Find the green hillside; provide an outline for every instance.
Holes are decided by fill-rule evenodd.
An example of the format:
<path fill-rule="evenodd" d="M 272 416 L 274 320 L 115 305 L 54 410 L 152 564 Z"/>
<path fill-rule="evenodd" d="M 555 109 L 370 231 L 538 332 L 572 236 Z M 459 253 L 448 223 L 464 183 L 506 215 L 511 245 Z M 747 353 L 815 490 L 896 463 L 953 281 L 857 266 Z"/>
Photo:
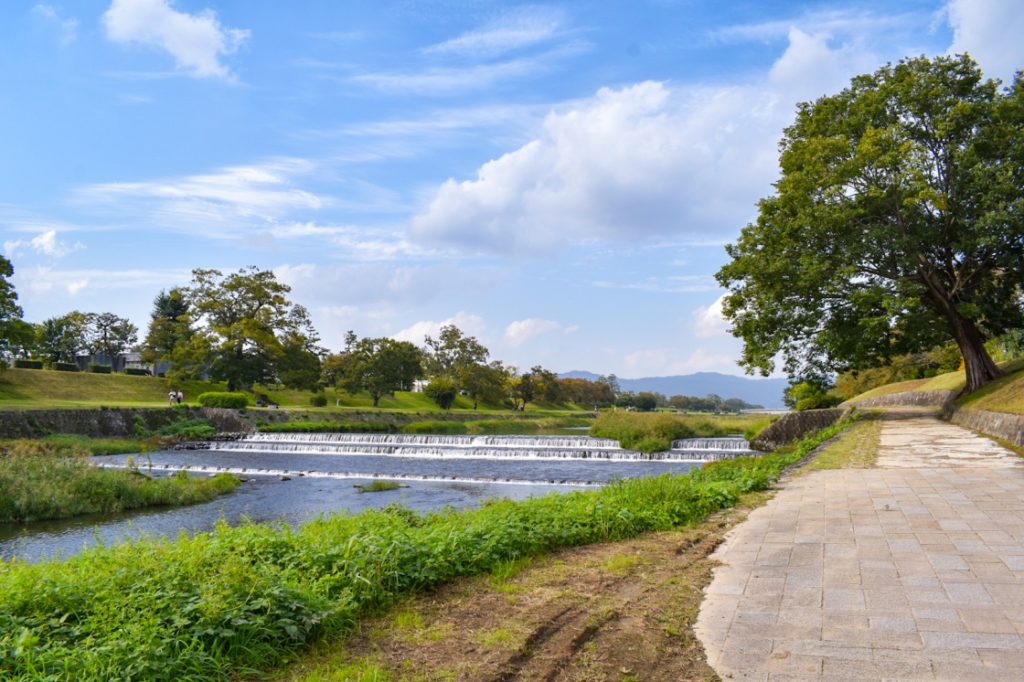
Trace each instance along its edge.
<path fill-rule="evenodd" d="M 1008 375 L 969 395 L 957 399 L 956 404 L 990 411 L 1017 414 L 1024 414 L 1024 358 L 1000 364 Z M 904 392 L 926 392 L 943 390 L 957 392 L 965 387 L 965 375 L 963 370 L 939 375 L 931 378 L 899 382 L 876 387 L 847 401 L 853 403 L 870 398 Z"/>
<path fill-rule="evenodd" d="M 64 408 L 105 406 L 114 407 L 158 407 L 167 405 L 167 393 L 173 387 L 166 379 L 154 377 L 11 368 L 0 372 L 0 409 L 25 408 Z M 309 402 L 311 392 L 258 386 L 252 392 L 267 395 L 272 401 L 284 407 L 301 407 L 305 410 L 329 412 L 341 409 L 372 409 L 372 399 L 367 395 L 352 395 L 332 389 L 327 389 L 328 408 L 311 408 Z M 378 407 L 385 410 L 419 412 L 439 411 L 437 406 L 422 393 L 397 392 L 394 397 L 383 397 Z M 187 381 L 173 386 L 182 390 L 187 403 L 193 404 L 198 395 L 204 392 L 226 390 L 222 382 Z M 527 406 L 527 413 L 578 411 L 574 406 L 536 404 L 532 403 Z M 459 395 L 452 411 L 472 411 L 472 401 Z M 481 405 L 479 411 L 508 413 L 509 409 L 498 406 Z"/>

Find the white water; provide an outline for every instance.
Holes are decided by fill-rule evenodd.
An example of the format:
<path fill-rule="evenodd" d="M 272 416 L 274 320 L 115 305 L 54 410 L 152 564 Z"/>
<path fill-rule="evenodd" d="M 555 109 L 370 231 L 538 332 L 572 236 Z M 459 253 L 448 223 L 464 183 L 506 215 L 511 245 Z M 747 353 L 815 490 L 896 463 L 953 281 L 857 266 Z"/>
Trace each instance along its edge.
<path fill-rule="evenodd" d="M 297 471 L 283 469 L 223 467 L 194 465 L 190 466 L 164 465 L 158 468 L 169 472 L 182 471 L 207 474 L 229 473 L 238 476 L 304 477 L 313 478 L 348 479 L 373 479 L 403 481 L 463 483 L 496 483 L 518 485 L 548 485 L 594 487 L 600 487 L 605 484 L 585 481 L 557 480 L 538 481 L 491 477 L 472 477 L 388 474 L 357 472 L 330 472 L 309 470 Z M 139 469 L 135 464 L 97 463 L 96 467 L 114 469 Z"/>
<path fill-rule="evenodd" d="M 648 454 L 620 448 L 615 440 L 585 436 L 419 435 L 390 434 L 305 433 L 259 433 L 241 440 L 210 443 L 210 450 L 230 452 L 261 452 L 336 455 L 383 455 L 422 459 L 468 458 L 476 459 L 583 460 L 628 461 L 678 461 L 683 462 L 712 461 L 753 454 L 745 440 L 737 438 L 709 438 L 676 440 L 669 451 Z"/>

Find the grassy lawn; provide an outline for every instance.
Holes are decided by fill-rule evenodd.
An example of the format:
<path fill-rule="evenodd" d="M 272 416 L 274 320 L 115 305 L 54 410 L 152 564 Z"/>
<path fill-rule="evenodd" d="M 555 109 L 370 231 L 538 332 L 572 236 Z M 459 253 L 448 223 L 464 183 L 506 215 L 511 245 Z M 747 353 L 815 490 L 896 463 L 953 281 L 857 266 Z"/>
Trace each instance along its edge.
<path fill-rule="evenodd" d="M 167 394 L 172 387 L 166 379 L 152 377 L 11 368 L 0 373 L 0 409 L 51 408 L 85 408 L 101 406 L 120 407 L 155 407 L 168 405 Z M 311 392 L 256 385 L 253 392 L 267 395 L 272 401 L 284 407 L 300 407 L 311 412 L 328 415 L 348 411 L 373 409 L 369 395 L 351 395 L 332 389 L 325 390 L 329 406 L 322 408 L 310 407 Z M 413 413 L 440 412 L 439 408 L 422 393 L 399 392 L 380 399 L 379 410 Z M 173 385 L 184 392 L 187 403 L 193 404 L 200 393 L 227 390 L 223 382 L 188 381 Z M 531 402 L 524 413 L 531 416 L 553 416 L 584 411 L 571 405 L 550 405 Z M 452 413 L 481 413 L 512 414 L 510 410 L 500 406 L 482 405 L 474 412 L 470 399 L 458 395 Z"/>

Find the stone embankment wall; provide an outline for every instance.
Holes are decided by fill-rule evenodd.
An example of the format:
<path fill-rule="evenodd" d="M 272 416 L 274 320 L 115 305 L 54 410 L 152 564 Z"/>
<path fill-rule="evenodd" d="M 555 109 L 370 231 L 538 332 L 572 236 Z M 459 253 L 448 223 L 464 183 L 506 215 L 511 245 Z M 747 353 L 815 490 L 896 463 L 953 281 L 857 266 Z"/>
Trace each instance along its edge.
<path fill-rule="evenodd" d="M 752 447 L 759 450 L 770 451 L 801 437 L 807 433 L 828 427 L 840 419 L 848 411 L 843 409 L 823 409 L 788 413 L 766 428 L 751 441 Z"/>
<path fill-rule="evenodd" d="M 1024 415 L 1019 415 L 958 407 L 948 410 L 944 416 L 954 424 L 980 432 L 984 434 L 997 437 L 1019 446 L 1024 446 Z"/>
<path fill-rule="evenodd" d="M 843 403 L 844 406 L 854 406 L 861 408 L 904 406 L 933 407 L 943 407 L 952 402 L 956 395 L 953 391 L 929 391 L 915 392 L 909 391 L 867 398 L 854 402 Z"/>
<path fill-rule="evenodd" d="M 54 433 L 69 433 L 97 437 L 128 437 L 136 435 L 136 423 L 150 432 L 181 419 L 182 413 L 179 409 L 163 408 L 110 408 L 106 409 L 72 409 L 8 410 L 0 411 L 0 438 L 15 438 L 38 437 Z M 206 417 L 220 432 L 246 432 L 254 430 L 252 424 L 233 410 L 213 408 L 185 408 L 184 411 L 189 418 Z"/>

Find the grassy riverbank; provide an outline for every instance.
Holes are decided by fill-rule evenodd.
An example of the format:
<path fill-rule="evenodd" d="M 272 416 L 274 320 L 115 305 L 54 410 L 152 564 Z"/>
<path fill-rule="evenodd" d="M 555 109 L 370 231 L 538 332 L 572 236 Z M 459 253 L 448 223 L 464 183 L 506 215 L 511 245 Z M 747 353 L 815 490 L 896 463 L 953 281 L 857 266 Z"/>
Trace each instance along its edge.
<path fill-rule="evenodd" d="M 694 437 L 712 437 L 741 435 L 750 439 L 774 420 L 775 416 L 760 414 L 728 415 L 684 415 L 665 413 L 640 413 L 618 410 L 602 412 L 590 430 L 590 435 L 618 440 L 623 448 L 645 452 L 656 452 L 669 449 L 673 440 Z"/>
<path fill-rule="evenodd" d="M 93 513 L 114 513 L 132 509 L 157 506 L 176 506 L 205 501 L 235 489 L 239 481 L 232 476 L 222 475 L 211 478 L 191 478 L 184 474 L 165 478 L 152 479 L 136 472 L 98 469 L 89 464 L 87 451 L 61 438 L 40 441 L 10 441 L 0 444 L 0 523 L 64 518 Z M 0 659 L 3 653 L 3 646 L 0 642 Z"/>
<path fill-rule="evenodd" d="M 713 511 L 731 506 L 745 493 L 765 488 L 782 470 L 842 428 L 836 425 L 782 453 L 713 464 L 684 475 L 622 481 L 599 490 L 541 497 L 520 502 L 496 501 L 474 510 L 419 515 L 400 508 L 329 517 L 292 530 L 262 525 L 217 528 L 216 532 L 172 540 L 145 540 L 115 547 L 97 547 L 64 561 L 39 564 L 0 563 L 0 677 L 17 680 L 41 679 L 94 680 L 127 677 L 153 679 L 224 679 L 277 665 L 311 640 L 348 631 L 363 616 L 413 592 L 438 585 L 455 577 L 490 571 L 516 560 L 560 548 L 625 538 L 698 522 Z"/>

